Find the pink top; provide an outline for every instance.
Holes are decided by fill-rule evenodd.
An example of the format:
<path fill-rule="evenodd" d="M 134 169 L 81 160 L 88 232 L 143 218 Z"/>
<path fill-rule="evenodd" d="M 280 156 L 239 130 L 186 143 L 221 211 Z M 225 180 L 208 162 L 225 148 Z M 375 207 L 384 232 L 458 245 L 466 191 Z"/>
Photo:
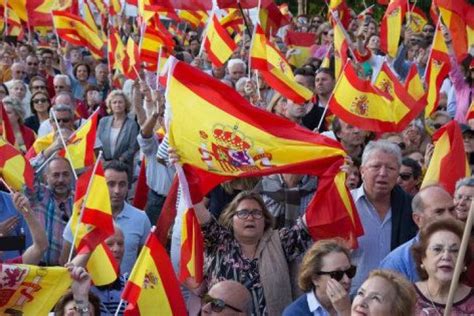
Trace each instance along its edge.
<path fill-rule="evenodd" d="M 415 315 L 418 316 L 422 315 L 431 316 L 436 316 L 443 315 L 445 305 L 433 303 L 427 298 L 423 295 L 415 284 L 416 295 L 417 299 L 415 309 Z M 470 293 L 464 298 L 458 302 L 453 304 L 451 311 L 451 316 L 455 316 L 474 315 L 474 289 L 471 289 Z"/>
<path fill-rule="evenodd" d="M 466 114 L 469 107 L 471 101 L 474 100 L 474 86 L 468 84 L 465 80 L 460 66 L 457 62 L 455 56 L 450 56 L 451 65 L 450 78 L 453 84 L 455 91 L 456 103 L 456 107 L 455 120 L 461 123 L 466 123 Z"/>

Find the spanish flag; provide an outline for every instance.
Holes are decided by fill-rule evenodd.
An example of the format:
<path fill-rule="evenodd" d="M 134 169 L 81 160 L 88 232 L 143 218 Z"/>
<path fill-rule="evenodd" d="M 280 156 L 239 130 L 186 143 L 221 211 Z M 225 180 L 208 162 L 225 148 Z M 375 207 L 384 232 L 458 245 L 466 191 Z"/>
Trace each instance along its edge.
<path fill-rule="evenodd" d="M 444 40 L 440 27 L 438 26 L 435 31 L 430 57 L 428 61 L 424 80 L 427 84 L 427 104 L 425 110 L 425 118 L 428 118 L 437 108 L 439 100 L 439 92 L 444 79 L 449 75 L 450 67 L 450 62 L 448 53 L 448 49 Z"/>
<path fill-rule="evenodd" d="M 58 11 L 52 11 L 54 26 L 59 37 L 68 42 L 74 45 L 80 46 L 84 46 L 90 50 L 93 56 L 97 59 L 99 59 L 103 57 L 102 49 L 105 44 L 98 34 L 94 32 L 84 20 L 80 17 L 66 12 Z"/>
<path fill-rule="evenodd" d="M 113 226 L 109 192 L 105 179 L 103 170 L 100 160 L 96 165 L 80 176 L 78 180 L 70 225 L 73 236 L 77 234 L 74 247 L 76 248 L 78 253 L 92 253 L 90 259 L 88 260 L 87 267 L 92 279 L 96 285 L 103 285 L 112 283 L 118 277 L 118 266 L 116 261 L 103 241 L 108 237 L 113 234 L 114 230 Z M 82 215 L 81 212 L 82 206 L 84 207 Z"/>
<path fill-rule="evenodd" d="M 423 28 L 428 22 L 428 20 L 424 12 L 420 8 L 413 5 L 410 10 L 408 10 L 406 14 L 406 18 L 408 26 L 414 33 L 418 33 L 422 32 Z"/>
<path fill-rule="evenodd" d="M 419 101 L 423 98 L 425 98 L 422 102 L 426 104 L 426 100 L 427 94 L 425 91 L 423 83 L 420 76 L 419 75 L 418 70 L 416 64 L 412 64 L 406 77 L 404 86 L 408 93 L 414 100 Z"/>
<path fill-rule="evenodd" d="M 311 56 L 310 47 L 315 43 L 316 37 L 315 33 L 303 32 L 295 32 L 288 30 L 285 39 L 289 49 L 294 49 L 295 53 L 288 58 L 288 62 L 292 65 L 296 67 L 300 67 L 304 65 Z"/>
<path fill-rule="evenodd" d="M 421 187 L 435 183 L 441 183 L 452 196 L 455 191 L 455 185 L 458 180 L 470 176 L 471 173 L 466 154 L 463 141 L 463 137 L 459 126 L 457 122 L 452 120 L 441 128 L 433 135 L 434 147 L 434 151 L 424 178 Z"/>
<path fill-rule="evenodd" d="M 333 25 L 334 35 L 334 58 L 335 74 L 335 78 L 338 79 L 348 58 L 348 54 L 347 53 L 349 46 L 347 33 L 343 26 L 338 18 L 336 17 Z"/>
<path fill-rule="evenodd" d="M 125 72 L 125 67 L 124 65 L 126 57 L 126 49 L 116 28 L 112 26 L 109 28 L 108 45 L 108 53 L 109 63 L 111 68 L 116 70 L 122 74 L 126 73 Z"/>
<path fill-rule="evenodd" d="M 138 77 L 135 70 L 136 68 L 140 68 L 141 64 L 139 50 L 138 46 L 135 42 L 132 37 L 129 37 L 127 41 L 126 50 L 126 61 L 124 67 L 127 67 L 123 70 L 125 71 L 124 75 L 128 78 L 134 80 L 136 80 Z"/>
<path fill-rule="evenodd" d="M 237 45 L 230 36 L 220 23 L 216 15 L 213 15 L 211 20 L 207 28 L 206 35 L 204 39 L 204 46 L 208 55 L 209 60 L 217 67 L 222 67 L 232 54 L 235 49 L 237 49 Z"/>
<path fill-rule="evenodd" d="M 181 245 L 180 270 L 180 281 L 185 282 L 187 278 L 192 278 L 199 285 L 203 280 L 203 271 L 204 259 L 203 255 L 204 251 L 204 240 L 200 226 L 197 218 L 194 209 L 190 208 L 183 215 L 181 235 Z"/>
<path fill-rule="evenodd" d="M 166 48 L 172 50 L 174 46 L 174 42 L 172 36 L 166 29 L 160 21 L 158 15 L 156 15 L 149 20 L 146 26 L 145 31 L 142 37 L 140 45 L 140 58 L 141 60 L 150 64 L 157 64 L 159 52 L 160 47 Z"/>
<path fill-rule="evenodd" d="M 358 77 L 357 73 L 351 63 L 347 63 L 340 78 L 335 86 L 333 94 L 329 102 L 329 110 L 346 122 L 362 129 L 377 132 L 401 132 L 409 123 L 413 119 L 418 116 L 423 109 L 424 103 L 420 101 L 415 101 L 407 92 L 402 84 L 397 80 L 395 76 L 387 66 L 385 69 L 385 82 L 386 90 L 372 86 L 370 80 L 364 80 Z M 394 93 L 389 93 L 392 88 Z"/>
<path fill-rule="evenodd" d="M 85 167 L 93 165 L 95 161 L 94 146 L 95 143 L 99 109 L 97 109 L 88 119 L 88 120 L 71 135 L 67 141 L 67 151 L 71 157 L 68 157 L 65 149 L 63 148 L 58 152 L 59 156 L 65 157 L 69 159 L 71 164 L 76 170 L 85 168 Z"/>
<path fill-rule="evenodd" d="M 31 159 L 35 157 L 44 150 L 48 148 L 53 143 L 54 139 L 54 132 L 52 132 L 44 136 L 36 138 L 35 142 L 33 144 L 28 151 L 25 156 L 27 159 Z"/>
<path fill-rule="evenodd" d="M 188 23 L 194 28 L 200 27 L 204 27 L 207 21 L 208 17 L 206 11 L 198 11 L 180 10 L 178 15 L 180 19 Z"/>
<path fill-rule="evenodd" d="M 219 21 L 223 28 L 225 28 L 230 35 L 234 32 L 238 33 L 242 31 L 244 27 L 244 21 L 239 9 L 228 9 L 228 14 L 223 17 Z"/>
<path fill-rule="evenodd" d="M 329 11 L 337 12 L 337 18 L 342 24 L 344 28 L 348 27 L 351 20 L 350 11 L 348 6 L 346 2 L 346 0 L 330 0 L 329 3 L 328 7 Z M 328 19 L 331 20 L 335 17 L 331 14 Z"/>
<path fill-rule="evenodd" d="M 439 12 L 444 24 L 449 28 L 452 39 L 452 44 L 458 63 L 462 62 L 469 50 L 468 41 L 468 27 L 474 28 L 474 23 L 473 19 L 474 11 L 474 4 L 467 0 L 459 0 L 455 1 L 447 0 L 434 0 L 439 10 Z"/>
<path fill-rule="evenodd" d="M 472 119 L 474 119 L 474 99 L 471 103 L 466 115 L 466 121 L 468 121 Z"/>
<path fill-rule="evenodd" d="M 272 1 L 268 6 L 264 7 L 262 6 L 259 11 L 259 19 L 261 26 L 267 37 L 275 36 L 280 28 L 286 25 L 290 24 L 291 20 L 288 16 L 283 15 L 277 5 Z"/>
<path fill-rule="evenodd" d="M 338 237 L 342 237 L 350 242 L 353 248 L 357 248 L 357 237 L 363 236 L 363 229 L 356 208 L 349 190 L 345 184 L 346 174 L 339 170 L 335 175 L 319 177 L 317 194 L 310 204 L 306 213 L 306 219 L 308 228 L 314 240 L 326 239 Z M 340 168 L 336 164 L 333 168 Z"/>
<path fill-rule="evenodd" d="M 0 133 L 1 131 L 0 135 L 12 145 L 15 146 L 16 142 L 15 134 L 11 125 L 10 120 L 6 112 L 5 107 L 1 102 L 0 105 L 0 118 L 1 122 L 0 129 L 1 127 Z"/>
<path fill-rule="evenodd" d="M 122 293 L 122 299 L 128 302 L 125 315 L 161 315 L 165 316 L 170 315 L 187 315 L 186 306 L 180 290 L 180 287 L 167 252 L 160 243 L 153 230 L 148 237 L 133 268 L 127 283 Z"/>
<path fill-rule="evenodd" d="M 178 150 L 189 185 L 192 201 L 196 203 L 213 188 L 221 182 L 239 177 L 260 176 L 275 173 L 309 173 L 320 176 L 328 167 L 344 158 L 345 152 L 337 141 L 310 131 L 286 119 L 255 107 L 231 88 L 196 68 L 170 58 L 170 71 L 166 93 L 167 105 L 167 113 L 171 113 L 168 130 L 170 146 Z"/>
<path fill-rule="evenodd" d="M 0 173 L 5 182 L 15 190 L 20 191 L 24 185 L 33 190 L 34 176 L 34 171 L 29 162 L 21 153 L 21 152 L 8 143 L 0 136 Z"/>
<path fill-rule="evenodd" d="M 407 8 L 407 1 L 403 0 L 391 0 L 382 19 L 380 33 L 380 48 L 388 55 L 393 58 L 396 56 L 402 28 L 403 21 Z"/>
<path fill-rule="evenodd" d="M 121 14 L 122 10 L 122 5 L 121 0 L 110 0 L 109 3 L 109 12 L 110 16 L 118 15 Z"/>
<path fill-rule="evenodd" d="M 1 285 L 2 298 L 0 306 L 0 314 L 5 315 L 47 315 L 54 307 L 57 302 L 71 285 L 72 281 L 68 270 L 63 267 L 42 267 L 30 265 L 18 264 L 2 264 L 0 270 Z"/>
<path fill-rule="evenodd" d="M 264 79 L 272 88 L 276 90 L 286 98 L 293 100 L 296 103 L 301 104 L 311 99 L 313 95 L 311 91 L 296 82 L 290 66 L 284 57 L 280 52 L 267 38 L 264 33 L 262 28 L 257 23 L 255 35 L 252 42 L 250 54 L 251 58 L 251 67 L 260 71 Z"/>

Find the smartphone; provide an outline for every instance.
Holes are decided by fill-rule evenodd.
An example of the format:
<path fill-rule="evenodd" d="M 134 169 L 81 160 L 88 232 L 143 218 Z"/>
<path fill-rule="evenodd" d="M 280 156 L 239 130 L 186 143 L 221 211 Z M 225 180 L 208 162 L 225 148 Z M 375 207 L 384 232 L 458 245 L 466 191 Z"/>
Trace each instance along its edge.
<path fill-rule="evenodd" d="M 24 235 L 20 235 L 18 236 L 4 236 L 0 237 L 0 251 L 5 251 L 24 250 L 25 248 L 25 237 Z"/>

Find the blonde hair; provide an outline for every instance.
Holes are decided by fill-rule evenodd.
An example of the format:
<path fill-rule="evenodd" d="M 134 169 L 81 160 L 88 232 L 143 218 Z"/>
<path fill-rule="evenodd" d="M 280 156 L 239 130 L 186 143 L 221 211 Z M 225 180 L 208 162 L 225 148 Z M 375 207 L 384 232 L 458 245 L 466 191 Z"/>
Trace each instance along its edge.
<path fill-rule="evenodd" d="M 416 293 L 413 285 L 400 274 L 399 273 L 387 270 L 376 269 L 372 271 L 367 279 L 378 277 L 385 279 L 392 287 L 395 293 L 394 299 L 391 303 L 393 304 L 391 308 L 393 316 L 397 316 L 414 315 L 415 310 L 416 298 Z"/>
<path fill-rule="evenodd" d="M 111 106 L 112 99 L 118 96 L 122 96 L 124 100 L 125 104 L 125 109 L 126 113 L 129 113 L 131 108 L 131 103 L 126 95 L 123 91 L 124 90 L 112 90 L 108 95 L 105 101 L 107 107 L 107 111 L 109 114 L 112 113 Z"/>
<path fill-rule="evenodd" d="M 346 245 L 345 241 L 339 238 L 322 240 L 321 240 L 314 243 L 304 256 L 299 272 L 298 281 L 298 286 L 305 292 L 309 292 L 314 288 L 313 279 L 321 270 L 323 258 L 327 255 L 334 252 L 339 253 L 344 253 L 347 257 L 350 263 L 350 252 Z"/>

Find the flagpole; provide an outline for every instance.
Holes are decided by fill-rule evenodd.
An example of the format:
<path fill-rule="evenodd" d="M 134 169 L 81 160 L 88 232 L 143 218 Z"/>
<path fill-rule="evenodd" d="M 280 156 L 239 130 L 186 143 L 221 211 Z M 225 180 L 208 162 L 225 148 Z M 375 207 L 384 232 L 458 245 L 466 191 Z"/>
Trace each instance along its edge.
<path fill-rule="evenodd" d="M 471 203 L 463 234 L 459 251 L 457 258 L 453 275 L 451 282 L 449 291 L 445 310 L 443 315 L 448 316 L 450 315 L 454 299 L 454 295 L 459 283 L 459 278 L 465 267 L 464 265 L 464 261 L 467 248 L 469 246 L 469 242 L 471 233 L 474 216 L 474 203 Z"/>
<path fill-rule="evenodd" d="M 56 151 L 45 160 L 35 171 L 36 174 L 40 172 L 49 161 L 53 159 L 56 155 L 57 151 Z"/>
<path fill-rule="evenodd" d="M 258 68 L 255 72 L 255 79 L 257 88 L 257 92 L 258 98 L 261 102 L 262 98 L 261 100 L 260 88 L 259 83 L 259 78 L 258 73 L 259 75 Z"/>
<path fill-rule="evenodd" d="M 160 70 L 159 72 L 161 60 L 162 54 L 162 46 L 160 46 L 159 51 L 158 59 L 157 63 L 156 78 L 156 89 L 158 92 L 160 85 L 159 80 Z"/>
<path fill-rule="evenodd" d="M 85 196 L 81 203 L 81 207 L 79 215 L 79 218 L 76 224 L 76 229 L 74 233 L 72 244 L 70 250 L 69 256 L 67 262 L 71 262 L 73 253 L 75 247 L 75 243 L 77 239 L 79 230 L 79 226 L 82 221 L 83 214 L 90 191 L 93 179 L 95 174 L 102 155 L 102 151 L 100 151 L 97 158 L 96 163 L 95 163 L 92 171 L 92 175 L 89 181 L 86 191 Z"/>
<path fill-rule="evenodd" d="M 255 38 L 256 30 L 256 25 L 260 23 L 259 17 L 259 13 L 261 4 L 261 0 L 258 0 L 257 9 L 257 23 L 254 27 L 252 31 L 252 34 L 250 34 L 250 42 L 248 55 L 248 78 L 251 79 L 251 53 L 253 46 Z M 245 39 L 242 43 L 245 51 Z M 240 3 L 238 0 L 239 7 L 241 8 Z"/>
<path fill-rule="evenodd" d="M 317 132 L 319 132 L 321 126 L 323 121 L 324 121 L 330 102 L 334 96 L 334 94 L 335 90 L 339 83 L 342 79 L 343 75 L 339 76 L 338 82 L 336 84 L 331 95 L 326 104 L 323 112 L 317 127 L 312 131 Z M 347 66 L 349 62 L 349 59 L 347 59 L 342 71 L 342 73 Z M 318 106 L 317 104 L 316 106 Z"/>
<path fill-rule="evenodd" d="M 114 315 L 114 316 L 118 316 L 119 315 L 119 311 L 120 311 L 122 304 L 123 306 L 124 301 L 125 300 L 121 299 Z"/>
<path fill-rule="evenodd" d="M 427 61 L 427 63 L 429 63 L 432 55 L 433 45 L 435 41 L 438 30 L 440 28 L 441 20 L 441 14 L 438 19 L 437 23 L 435 27 L 435 32 L 431 46 L 429 55 Z M 429 66 L 428 64 L 427 64 L 424 71 L 423 79 L 426 81 L 426 77 Z M 444 39 L 443 40 L 444 42 Z"/>
<path fill-rule="evenodd" d="M 343 33 L 344 38 L 345 38 L 349 45 L 348 44 L 348 48 L 352 56 L 355 58 L 356 55 L 355 54 L 352 48 L 352 44 L 353 44 L 351 39 L 348 35 L 346 30 L 342 24 L 338 16 L 335 15 L 334 11 L 329 9 L 329 6 L 328 8 L 332 16 L 335 20 L 338 25 L 338 27 L 340 27 Z"/>
<path fill-rule="evenodd" d="M 16 192 L 15 190 L 14 190 L 8 185 L 4 179 L 0 177 L 0 180 L 7 189 L 11 195 L 12 194 Z M 29 210 L 25 207 L 22 208 L 22 209 L 25 213 L 29 213 Z"/>
<path fill-rule="evenodd" d="M 201 42 L 200 49 L 198 55 L 198 57 L 201 57 L 204 47 L 205 39 L 207 35 L 210 23 L 213 23 L 213 21 L 212 21 L 215 14 L 215 12 L 217 5 L 214 0 L 212 1 L 213 5 L 212 8 L 211 13 L 208 20 L 205 28 L 201 36 Z"/>
<path fill-rule="evenodd" d="M 242 7 L 240 3 L 240 0 L 237 0 L 237 3 L 242 16 L 244 21 L 245 26 L 249 36 L 253 36 L 252 35 L 250 31 L 248 23 Z M 257 7 L 260 8 L 260 5 Z"/>
<path fill-rule="evenodd" d="M 59 134 L 61 142 L 64 147 L 65 153 L 66 151 L 66 156 L 70 163 L 72 168 L 71 167 L 75 180 L 79 179 L 76 172 L 72 161 L 71 156 L 68 149 L 60 128 L 54 109 L 51 112 L 54 120 L 57 127 L 57 130 Z"/>

